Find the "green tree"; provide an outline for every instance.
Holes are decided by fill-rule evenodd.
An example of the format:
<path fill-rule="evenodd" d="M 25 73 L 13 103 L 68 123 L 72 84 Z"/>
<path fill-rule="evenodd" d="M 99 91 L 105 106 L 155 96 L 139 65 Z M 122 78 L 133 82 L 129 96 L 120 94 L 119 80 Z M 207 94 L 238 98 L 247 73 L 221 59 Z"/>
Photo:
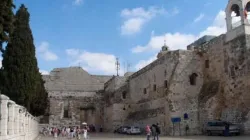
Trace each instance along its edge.
<path fill-rule="evenodd" d="M 13 8 L 14 8 L 13 0 L 0 0 L 0 51 L 4 52 L 3 51 L 2 43 L 8 41 L 9 37 L 9 35 L 13 29 L 13 25 L 14 15 L 12 9 Z"/>
<path fill-rule="evenodd" d="M 33 96 L 31 104 L 31 110 L 29 110 L 33 113 L 32 114 L 36 116 L 44 115 L 49 112 L 48 111 L 47 109 L 49 108 L 48 94 L 44 86 L 44 82 L 45 83 L 42 78 L 42 75 L 40 73 L 37 75 L 38 80 L 39 80 L 37 85 L 36 92 L 35 96 Z"/>
<path fill-rule="evenodd" d="M 34 47 L 32 32 L 29 25 L 29 21 L 30 15 L 27 9 L 24 5 L 21 5 L 16 14 L 15 19 L 14 25 L 15 27 L 12 34 L 10 36 L 10 40 L 5 50 L 4 49 L 3 57 L 1 73 L 1 89 L 2 93 L 8 96 L 18 104 L 25 106 L 29 112 L 30 111 L 33 115 L 37 110 L 39 115 L 43 113 L 44 109 L 39 106 L 47 103 L 40 103 L 43 101 L 38 101 L 39 99 L 44 101 L 42 102 L 47 102 L 47 93 L 44 87 L 42 77 L 39 71 L 35 54 L 35 45 Z M 40 105 L 36 105 L 37 102 Z"/>

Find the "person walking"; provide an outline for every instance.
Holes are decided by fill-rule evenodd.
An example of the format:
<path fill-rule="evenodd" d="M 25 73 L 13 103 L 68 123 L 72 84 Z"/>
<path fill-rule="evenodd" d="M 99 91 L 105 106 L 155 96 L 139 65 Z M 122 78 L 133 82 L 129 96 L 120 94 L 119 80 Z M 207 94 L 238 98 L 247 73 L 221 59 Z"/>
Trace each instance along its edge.
<path fill-rule="evenodd" d="M 161 132 L 160 129 L 158 122 L 155 126 L 156 130 L 156 140 L 159 140 L 159 136 Z"/>
<path fill-rule="evenodd" d="M 146 129 L 147 140 L 150 140 L 151 130 L 149 124 L 148 126 L 147 124 Z"/>
<path fill-rule="evenodd" d="M 58 134 L 58 129 L 55 127 L 53 130 L 54 139 L 55 138 L 57 138 Z"/>
<path fill-rule="evenodd" d="M 87 140 L 88 137 L 87 136 L 88 129 L 86 125 L 83 130 L 83 138 L 86 140 Z"/>
<path fill-rule="evenodd" d="M 79 139 L 82 139 L 80 137 L 81 133 L 80 135 L 81 131 L 80 127 L 77 127 L 76 134 L 77 132 L 77 139 L 81 140 Z"/>
<path fill-rule="evenodd" d="M 153 138 L 153 140 L 157 140 L 155 139 L 156 137 L 156 128 L 154 123 L 151 127 L 151 131 Z"/>

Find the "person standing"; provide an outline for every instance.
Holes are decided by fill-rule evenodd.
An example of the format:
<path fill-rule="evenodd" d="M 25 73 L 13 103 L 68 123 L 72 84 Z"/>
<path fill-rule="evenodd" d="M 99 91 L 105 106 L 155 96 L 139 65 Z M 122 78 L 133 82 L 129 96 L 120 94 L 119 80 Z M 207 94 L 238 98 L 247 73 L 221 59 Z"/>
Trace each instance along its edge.
<path fill-rule="evenodd" d="M 74 128 L 72 126 L 70 129 L 70 138 L 72 139 L 74 136 Z"/>
<path fill-rule="evenodd" d="M 80 139 L 80 137 L 81 133 L 80 135 L 81 131 L 80 127 L 77 127 L 77 132 L 76 130 L 77 135 L 77 139 L 81 140 Z"/>
<path fill-rule="evenodd" d="M 83 130 L 83 136 L 85 140 L 87 139 L 87 135 L 88 129 L 86 125 Z"/>
<path fill-rule="evenodd" d="M 57 138 L 58 133 L 58 129 L 55 127 L 53 130 L 54 138 Z"/>
<path fill-rule="evenodd" d="M 156 130 L 156 140 L 159 140 L 159 136 L 161 132 L 160 129 L 158 122 L 155 126 Z"/>
<path fill-rule="evenodd" d="M 146 129 L 147 140 L 150 140 L 151 130 L 149 124 L 148 126 L 147 124 Z"/>
<path fill-rule="evenodd" d="M 151 127 L 152 137 L 153 135 L 153 140 L 155 140 L 156 136 L 156 125 L 154 123 Z"/>

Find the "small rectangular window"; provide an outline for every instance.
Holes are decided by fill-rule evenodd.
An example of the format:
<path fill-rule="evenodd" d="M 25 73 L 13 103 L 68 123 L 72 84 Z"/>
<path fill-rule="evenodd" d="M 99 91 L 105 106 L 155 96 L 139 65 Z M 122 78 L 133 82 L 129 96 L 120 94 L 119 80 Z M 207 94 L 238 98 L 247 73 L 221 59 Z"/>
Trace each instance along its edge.
<path fill-rule="evenodd" d="M 164 82 L 164 87 L 167 88 L 168 88 L 168 81 L 166 79 Z"/>
<path fill-rule="evenodd" d="M 64 118 L 69 118 L 69 111 L 68 110 L 64 110 Z"/>
<path fill-rule="evenodd" d="M 156 85 L 154 83 L 153 87 L 153 91 L 156 91 Z"/>
<path fill-rule="evenodd" d="M 209 68 L 209 60 L 205 60 L 205 67 L 208 68 Z"/>
<path fill-rule="evenodd" d="M 147 91 L 145 87 L 143 91 L 145 95 L 146 93 L 147 95 Z"/>

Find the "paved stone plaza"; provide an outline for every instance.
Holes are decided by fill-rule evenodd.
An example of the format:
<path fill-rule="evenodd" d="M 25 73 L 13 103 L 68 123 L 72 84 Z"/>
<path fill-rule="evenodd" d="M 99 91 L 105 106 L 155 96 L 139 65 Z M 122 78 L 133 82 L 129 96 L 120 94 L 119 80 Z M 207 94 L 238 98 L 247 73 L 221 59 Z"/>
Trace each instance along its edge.
<path fill-rule="evenodd" d="M 250 138 L 250 136 L 240 136 L 228 137 L 210 136 L 198 136 L 180 137 L 162 137 L 164 136 L 160 137 L 160 140 L 249 140 Z M 143 136 L 133 136 L 123 135 L 105 134 L 91 134 L 89 140 L 145 140 L 147 139 Z M 45 137 L 40 136 L 37 140 L 54 140 L 56 139 L 52 137 Z M 69 138 L 65 138 L 59 137 L 55 140 L 67 140 Z M 71 140 L 75 140 L 77 139 L 73 139 Z"/>

